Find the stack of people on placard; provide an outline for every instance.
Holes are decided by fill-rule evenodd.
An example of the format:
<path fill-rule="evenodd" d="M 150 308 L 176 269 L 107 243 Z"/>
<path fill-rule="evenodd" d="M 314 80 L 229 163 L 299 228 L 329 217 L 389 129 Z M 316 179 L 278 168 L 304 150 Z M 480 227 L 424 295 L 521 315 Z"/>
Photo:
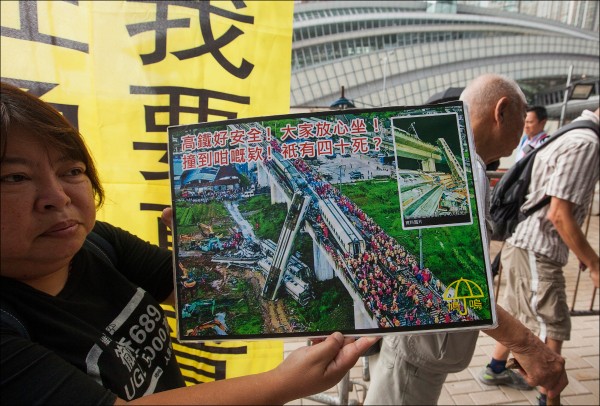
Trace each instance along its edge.
<path fill-rule="evenodd" d="M 472 315 L 462 316 L 455 310 L 449 310 L 442 299 L 443 285 L 431 272 L 428 268 L 420 268 L 417 259 L 409 253 L 347 197 L 323 179 L 301 159 L 293 160 L 294 167 L 304 175 L 309 186 L 323 199 L 332 199 L 341 209 L 362 231 L 369 250 L 356 258 L 352 258 L 348 253 L 341 255 L 330 240 L 328 228 L 315 206 L 311 209 L 316 211 L 315 216 L 308 216 L 312 221 L 320 242 L 339 268 L 345 270 L 347 280 L 351 282 L 359 293 L 368 312 L 375 317 L 380 327 L 405 326 L 439 323 L 448 323 L 462 319 L 472 319 Z"/>

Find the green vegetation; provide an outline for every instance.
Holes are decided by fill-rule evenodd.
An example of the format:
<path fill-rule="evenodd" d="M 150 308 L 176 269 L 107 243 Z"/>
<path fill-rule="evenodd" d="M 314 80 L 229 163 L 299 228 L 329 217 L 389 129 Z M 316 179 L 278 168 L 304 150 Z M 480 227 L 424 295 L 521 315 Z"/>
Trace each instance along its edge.
<path fill-rule="evenodd" d="M 261 307 L 252 287 L 248 281 L 243 279 L 239 279 L 236 288 L 236 293 L 231 292 L 227 295 L 230 297 L 235 296 L 236 300 L 239 296 L 238 300 L 232 301 L 230 305 L 225 309 L 230 316 L 230 322 L 228 327 L 237 334 L 261 334 L 263 327 L 263 320 L 260 311 Z"/>
<path fill-rule="evenodd" d="M 194 204 L 182 201 L 178 201 L 176 205 L 176 216 L 175 220 L 179 234 L 192 234 L 199 231 L 198 225 L 202 223 L 213 227 L 213 231 L 217 234 L 228 234 L 228 230 L 234 225 L 226 209 L 221 202 L 212 201 L 205 204 Z"/>
<path fill-rule="evenodd" d="M 225 313 L 225 323 L 230 332 L 238 334 L 261 334 L 263 327 L 263 321 L 261 313 L 261 306 L 250 281 L 246 280 L 234 270 L 229 270 L 230 276 L 229 283 L 223 285 L 222 290 L 218 292 L 211 288 L 209 284 L 222 278 L 218 272 L 208 270 L 202 273 L 206 282 L 202 285 L 197 285 L 194 296 L 189 302 L 193 302 L 195 298 L 204 300 L 215 299 L 215 308 L 212 314 L 210 305 L 198 307 L 191 318 L 182 319 L 184 330 L 192 329 L 199 325 L 212 322 L 218 313 Z M 214 331 L 210 325 L 208 328 L 199 330 L 197 335 L 201 336 L 214 335 Z M 196 267 L 191 268 L 191 272 L 196 272 Z"/>
<path fill-rule="evenodd" d="M 290 298 L 286 298 L 286 307 L 291 310 L 291 314 L 297 315 L 300 322 L 306 326 L 309 331 L 321 331 L 346 330 L 354 328 L 354 314 L 348 310 L 353 308 L 353 302 L 342 283 L 337 277 L 331 280 L 322 282 L 317 282 L 312 286 L 315 290 L 316 299 L 310 301 L 307 305 L 303 307 Z"/>
<path fill-rule="evenodd" d="M 245 189 L 245 188 L 249 187 L 251 183 L 247 176 L 241 173 L 237 173 L 239 174 L 240 184 L 241 188 Z"/>
<path fill-rule="evenodd" d="M 394 229 L 402 231 L 401 227 L 400 208 L 396 181 L 376 181 L 370 180 L 365 182 L 359 182 L 352 184 L 344 185 L 344 194 L 347 196 L 378 224 L 382 225 L 388 234 L 392 235 Z"/>
<path fill-rule="evenodd" d="M 307 234 L 299 233 L 294 243 L 293 250 L 292 252 L 300 251 L 300 260 L 310 268 L 314 269 L 313 241 L 311 237 Z"/>
<path fill-rule="evenodd" d="M 254 228 L 254 233 L 261 239 L 270 239 L 277 243 L 287 212 L 287 207 L 285 203 L 280 203 L 272 205 L 270 200 L 270 196 L 266 195 L 260 195 L 245 200 L 239 204 L 239 211 Z"/>

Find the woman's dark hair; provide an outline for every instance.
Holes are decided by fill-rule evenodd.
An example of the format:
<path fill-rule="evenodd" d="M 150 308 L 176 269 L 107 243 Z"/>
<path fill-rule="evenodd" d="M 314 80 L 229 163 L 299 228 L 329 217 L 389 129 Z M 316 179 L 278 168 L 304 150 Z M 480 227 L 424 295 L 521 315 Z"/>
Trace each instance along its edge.
<path fill-rule="evenodd" d="M 83 162 L 86 167 L 86 174 L 90 180 L 98 208 L 103 204 L 105 196 L 93 159 L 79 131 L 66 120 L 63 115 L 50 105 L 36 97 L 10 84 L 0 82 L 1 89 L 0 98 L 0 162 L 5 157 L 9 132 L 15 127 L 19 127 L 37 136 L 39 142 L 47 148 L 54 148 L 71 159 Z"/>

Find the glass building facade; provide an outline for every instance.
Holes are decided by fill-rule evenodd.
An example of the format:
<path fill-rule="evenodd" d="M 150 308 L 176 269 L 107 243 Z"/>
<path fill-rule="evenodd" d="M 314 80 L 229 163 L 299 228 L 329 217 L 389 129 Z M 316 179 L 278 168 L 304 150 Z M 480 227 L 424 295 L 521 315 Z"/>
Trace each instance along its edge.
<path fill-rule="evenodd" d="M 320 1 L 316 2 L 297 2 L 295 6 L 293 39 L 291 101 L 291 107 L 325 107 L 339 97 L 341 86 L 345 87 L 347 97 L 353 100 L 357 107 L 422 104 L 432 95 L 451 87 L 463 87 L 474 77 L 487 72 L 504 74 L 518 80 L 531 101 L 553 101 L 564 93 L 568 70 L 573 66 L 572 79 L 597 79 L 599 70 L 598 1 L 563 2 L 562 8 L 554 8 L 554 18 L 542 18 L 528 14 L 536 12 L 530 3 L 549 8 L 553 2 L 485 1 L 414 1 Z M 573 23 L 563 22 L 570 11 Z"/>

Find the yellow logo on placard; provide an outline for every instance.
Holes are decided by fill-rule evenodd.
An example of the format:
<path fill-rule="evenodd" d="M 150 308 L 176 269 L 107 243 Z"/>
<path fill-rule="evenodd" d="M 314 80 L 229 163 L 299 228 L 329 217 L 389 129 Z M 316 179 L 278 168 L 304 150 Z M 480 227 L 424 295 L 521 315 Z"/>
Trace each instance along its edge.
<path fill-rule="evenodd" d="M 467 301 L 470 308 L 479 310 L 483 307 L 480 298 L 484 297 L 483 292 L 479 285 L 472 281 L 462 278 L 459 279 L 448 285 L 443 295 L 443 299 L 448 302 L 448 310 L 457 310 L 462 315 L 468 314 Z"/>

